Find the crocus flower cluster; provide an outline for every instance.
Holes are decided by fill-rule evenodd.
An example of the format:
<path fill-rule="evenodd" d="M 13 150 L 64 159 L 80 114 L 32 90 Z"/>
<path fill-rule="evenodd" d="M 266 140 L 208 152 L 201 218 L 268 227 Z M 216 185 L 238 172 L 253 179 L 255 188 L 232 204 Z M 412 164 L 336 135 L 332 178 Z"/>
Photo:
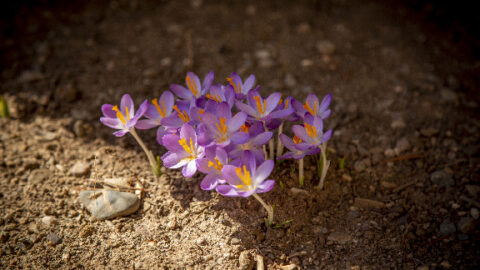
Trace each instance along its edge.
<path fill-rule="evenodd" d="M 304 104 L 291 97 L 282 98 L 281 93 L 273 93 L 268 96 L 261 96 L 260 87 L 255 85 L 255 76 L 251 75 L 243 81 L 237 73 L 232 73 L 223 84 L 214 84 L 214 74 L 212 70 L 202 80 L 193 72 L 187 73 L 184 85 L 174 84 L 158 98 L 153 99 L 150 103 L 145 100 L 136 112 L 131 97 L 127 94 L 123 96 L 119 107 L 115 105 L 106 104 L 101 107 L 104 115 L 100 120 L 103 124 L 118 130 L 113 134 L 120 137 L 130 132 L 144 149 L 153 167 L 156 163 L 151 152 L 144 145 L 134 129 L 156 129 L 156 140 L 168 150 L 161 158 L 166 168 L 182 169 L 182 174 L 186 177 L 192 177 L 198 170 L 205 175 L 199 186 L 205 190 L 215 190 L 222 195 L 233 197 L 247 197 L 252 195 L 266 206 L 257 194 L 270 191 L 274 186 L 274 180 L 267 179 L 274 167 L 274 139 L 278 139 L 277 159 L 287 158 L 302 159 L 307 155 L 312 155 L 322 151 L 325 143 L 332 134 L 331 130 L 324 132 L 323 121 L 332 113 L 328 108 L 332 97 L 328 95 L 320 102 L 315 94 L 310 94 Z M 282 134 L 284 121 L 300 123 L 293 126 L 294 138 Z M 282 155 L 283 145 L 290 151 Z M 266 207 L 270 217 L 272 210 Z"/>

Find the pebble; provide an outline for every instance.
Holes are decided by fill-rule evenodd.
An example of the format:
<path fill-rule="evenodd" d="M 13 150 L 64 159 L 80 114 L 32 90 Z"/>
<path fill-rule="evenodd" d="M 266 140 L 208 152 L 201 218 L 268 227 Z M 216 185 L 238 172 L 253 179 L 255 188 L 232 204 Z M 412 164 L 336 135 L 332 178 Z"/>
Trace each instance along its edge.
<path fill-rule="evenodd" d="M 355 171 L 360 172 L 364 171 L 366 168 L 367 167 L 364 161 L 365 160 L 359 160 L 361 161 L 357 161 L 354 163 L 354 167 Z"/>
<path fill-rule="evenodd" d="M 109 190 L 103 190 L 99 191 L 80 191 L 80 200 L 82 203 L 93 216 L 98 219 L 109 219 L 114 218 L 120 216 L 124 216 L 129 215 L 135 212 L 139 209 L 140 205 L 140 201 L 136 194 L 131 193 L 127 192 L 121 192 Z"/>
<path fill-rule="evenodd" d="M 309 59 L 303 59 L 302 61 L 301 59 L 300 65 L 303 67 L 308 67 L 313 66 L 314 63 L 313 60 Z"/>
<path fill-rule="evenodd" d="M 440 234 L 444 235 L 448 235 L 452 234 L 456 232 L 456 228 L 454 224 L 448 219 L 445 219 L 440 226 Z"/>
<path fill-rule="evenodd" d="M 455 184 L 455 182 L 451 175 L 447 174 L 446 172 L 442 170 L 438 170 L 438 171 L 433 172 L 430 177 L 430 180 L 436 185 L 443 187 L 447 187 L 451 186 Z"/>
<path fill-rule="evenodd" d="M 351 240 L 351 236 L 349 234 L 341 232 L 334 232 L 330 234 L 329 234 L 327 238 L 328 241 L 331 241 L 335 242 L 339 244 L 344 244 L 350 241 Z"/>
<path fill-rule="evenodd" d="M 350 175 L 346 174 L 342 174 L 342 179 L 348 182 L 351 182 L 352 181 L 352 177 Z"/>
<path fill-rule="evenodd" d="M 49 177 L 50 175 L 50 171 L 46 169 L 37 169 L 33 171 L 32 172 L 29 176 L 27 181 L 28 181 L 29 184 L 41 184 L 45 182 Z"/>
<path fill-rule="evenodd" d="M 295 264 L 291 264 L 287 265 L 280 266 L 279 265 L 280 269 L 285 270 L 292 270 L 301 269 Z"/>
<path fill-rule="evenodd" d="M 306 190 L 298 188 L 292 187 L 290 190 L 292 194 L 297 195 L 307 195 L 309 194 Z"/>
<path fill-rule="evenodd" d="M 318 42 L 317 41 L 316 48 L 321 54 L 329 55 L 332 54 L 335 50 L 335 46 L 331 41 L 327 40 L 322 40 Z"/>
<path fill-rule="evenodd" d="M 249 250 L 245 250 L 241 252 L 239 256 L 239 269 L 244 270 L 249 270 L 253 269 L 254 264 L 254 260 Z"/>
<path fill-rule="evenodd" d="M 396 145 L 394 149 L 395 153 L 398 155 L 403 152 L 409 150 L 411 147 L 410 142 L 409 144 L 408 140 L 404 137 L 397 141 Z"/>
<path fill-rule="evenodd" d="M 49 233 L 46 238 L 50 245 L 55 245 L 59 244 L 62 240 L 57 234 L 53 233 Z"/>
<path fill-rule="evenodd" d="M 271 55 L 269 51 L 265 49 L 260 49 L 262 50 L 258 50 L 255 52 L 255 56 L 259 59 L 268 59 L 272 56 Z"/>
<path fill-rule="evenodd" d="M 88 225 L 84 227 L 83 228 L 80 233 L 79 236 L 83 238 L 85 238 L 91 235 L 96 231 L 95 227 L 91 225 Z"/>
<path fill-rule="evenodd" d="M 369 209 L 376 208 L 378 209 L 383 208 L 386 206 L 385 203 L 379 201 L 368 199 L 363 198 L 359 198 L 357 197 L 354 202 L 354 206 L 358 208 Z"/>
<path fill-rule="evenodd" d="M 387 189 L 393 189 L 397 187 L 398 186 L 394 183 L 386 181 L 381 181 L 380 183 L 382 187 L 386 188 Z"/>
<path fill-rule="evenodd" d="M 58 224 L 58 222 L 54 216 L 44 216 L 41 220 L 43 224 L 49 227 L 52 225 Z"/>
<path fill-rule="evenodd" d="M 237 245 L 241 243 L 241 240 L 237 238 L 235 238 L 235 237 L 231 239 L 230 244 L 235 245 Z"/>
<path fill-rule="evenodd" d="M 70 169 L 70 173 L 71 175 L 79 177 L 84 176 L 90 172 L 90 164 L 86 162 L 82 161 L 78 161 L 78 162 L 74 164 L 74 166 Z"/>
<path fill-rule="evenodd" d="M 423 128 L 420 130 L 420 134 L 426 137 L 431 137 L 437 134 L 438 133 L 438 129 L 430 127 L 428 128 Z"/>
<path fill-rule="evenodd" d="M 462 218 L 461 218 L 457 225 L 457 227 L 461 232 L 466 234 L 471 233 L 475 230 L 475 222 L 473 218 L 469 217 L 464 217 Z"/>
<path fill-rule="evenodd" d="M 395 156 L 395 151 L 393 149 L 389 148 L 384 151 L 384 155 L 388 158 L 390 158 L 394 156 Z"/>
<path fill-rule="evenodd" d="M 403 119 L 398 119 L 393 121 L 392 120 L 391 127 L 391 128 L 396 129 L 401 129 L 406 127 L 406 124 Z"/>
<path fill-rule="evenodd" d="M 476 220 L 478 219 L 480 214 L 478 209 L 476 208 L 472 208 L 470 212 L 472 217 Z"/>

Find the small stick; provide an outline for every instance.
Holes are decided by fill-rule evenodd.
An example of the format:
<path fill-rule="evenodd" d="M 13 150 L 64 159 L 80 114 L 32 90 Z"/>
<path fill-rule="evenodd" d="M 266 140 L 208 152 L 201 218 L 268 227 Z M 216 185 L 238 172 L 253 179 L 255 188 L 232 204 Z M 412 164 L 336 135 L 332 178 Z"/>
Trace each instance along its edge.
<path fill-rule="evenodd" d="M 283 129 L 284 121 L 282 121 L 281 125 L 279 127 L 278 132 L 277 149 L 277 158 L 281 156 L 283 152 L 283 147 L 284 147 L 280 139 L 280 135 L 283 133 Z"/>
<path fill-rule="evenodd" d="M 299 182 L 300 186 L 303 186 L 304 182 L 304 160 L 303 158 L 299 160 Z"/>

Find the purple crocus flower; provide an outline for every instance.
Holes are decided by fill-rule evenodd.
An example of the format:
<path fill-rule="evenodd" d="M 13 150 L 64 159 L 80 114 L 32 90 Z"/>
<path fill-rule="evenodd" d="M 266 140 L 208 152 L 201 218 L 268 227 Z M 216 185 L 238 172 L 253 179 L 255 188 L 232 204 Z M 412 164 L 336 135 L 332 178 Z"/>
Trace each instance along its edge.
<path fill-rule="evenodd" d="M 183 124 L 188 123 L 194 125 L 198 123 L 200 119 L 192 117 L 192 111 L 196 108 L 193 103 L 184 103 L 178 102 L 172 107 L 175 112 L 173 112 L 168 116 L 167 116 L 161 120 L 161 124 L 166 127 L 170 129 L 176 129 L 180 128 Z"/>
<path fill-rule="evenodd" d="M 312 116 L 309 112 L 305 116 L 305 121 L 303 126 L 299 125 L 293 125 L 292 129 L 295 135 L 303 141 L 308 144 L 316 147 L 330 139 L 332 133 L 331 129 L 324 133 L 323 130 L 323 121 L 321 118 Z"/>
<path fill-rule="evenodd" d="M 311 147 L 311 145 L 304 143 L 302 143 L 302 140 L 296 136 L 294 136 L 293 140 L 284 134 L 280 134 L 280 139 L 283 144 L 286 148 L 290 150 L 291 151 L 277 158 L 278 159 L 286 159 L 293 158 L 298 160 L 303 158 L 307 155 L 312 155 L 317 154 L 321 150 L 317 147 Z"/>
<path fill-rule="evenodd" d="M 205 96 L 210 100 L 212 100 L 218 103 L 225 102 L 227 102 L 230 108 L 232 108 L 234 104 L 235 97 L 235 93 L 233 88 L 229 85 L 226 86 L 217 84 L 218 85 L 213 85 L 210 89 L 209 93 Z"/>
<path fill-rule="evenodd" d="M 228 164 L 228 156 L 226 152 L 223 148 L 214 146 L 212 147 L 206 148 L 205 153 L 206 153 L 204 158 L 198 161 L 198 168 L 201 172 L 206 174 L 201 183 L 200 182 L 200 187 L 204 190 L 211 190 L 215 188 L 219 184 L 225 184 L 226 182 L 223 177 L 221 171 L 223 168 L 223 166 Z"/>
<path fill-rule="evenodd" d="M 139 129 L 150 129 L 158 126 L 157 133 L 157 140 L 162 146 L 162 138 L 167 132 L 167 128 L 162 125 L 162 119 L 169 116 L 173 110 L 174 102 L 174 98 L 173 94 L 169 91 L 164 91 L 159 100 L 155 99 L 152 100 L 152 104 L 149 104 L 146 113 L 143 115 L 148 119 L 142 119 L 138 121 L 135 127 Z"/>
<path fill-rule="evenodd" d="M 241 127 L 242 131 L 248 134 L 249 138 L 247 142 L 242 143 L 234 144 L 229 145 L 226 149 L 229 153 L 229 157 L 233 159 L 239 159 L 242 157 L 243 153 L 247 151 L 251 152 L 256 159 L 257 163 L 262 163 L 265 159 L 265 155 L 263 151 L 262 146 L 268 143 L 268 142 L 272 137 L 274 133 L 267 131 L 266 133 L 262 123 L 263 122 L 256 121 L 250 126 L 246 125 L 246 124 Z"/>
<path fill-rule="evenodd" d="M 210 88 L 212 84 L 214 77 L 214 72 L 210 71 L 205 77 L 202 84 L 199 78 L 196 74 L 192 72 L 188 72 L 186 78 L 186 84 L 187 88 L 181 85 L 175 84 L 171 84 L 170 88 L 176 95 L 186 101 L 192 101 L 200 98 L 205 95 Z"/>
<path fill-rule="evenodd" d="M 255 158 L 251 153 L 247 152 L 242 159 L 243 161 L 242 166 L 225 165 L 222 169 L 222 174 L 228 183 L 230 185 L 219 185 L 216 187 L 216 191 L 225 196 L 232 197 L 247 197 L 255 193 L 262 193 L 270 191 L 274 187 L 275 181 L 270 179 L 266 180 L 273 170 L 274 164 L 273 160 L 267 160 L 257 167 L 257 163 Z"/>
<path fill-rule="evenodd" d="M 248 92 L 247 99 L 247 104 L 242 103 L 238 101 L 236 103 L 237 108 L 245 112 L 254 119 L 262 121 L 270 119 L 274 117 L 269 117 L 273 110 L 277 107 L 281 97 L 281 93 L 275 93 L 271 94 L 268 98 L 264 99 L 260 96 L 257 90 L 252 90 Z"/>
<path fill-rule="evenodd" d="M 227 79 L 227 80 L 233 88 L 236 98 L 240 100 L 245 99 L 249 91 L 254 88 L 253 87 L 255 82 L 255 76 L 252 74 L 243 82 L 239 75 L 237 73 L 233 72 Z"/>
<path fill-rule="evenodd" d="M 179 135 L 175 134 L 168 134 L 163 137 L 163 145 L 167 148 L 168 152 L 162 156 L 162 159 L 165 167 L 170 168 L 178 168 L 183 167 L 182 174 L 186 177 L 190 177 L 194 175 L 197 169 L 198 165 L 197 163 L 199 159 L 203 158 L 205 154 L 205 148 L 197 144 L 197 135 L 193 127 L 189 124 L 185 124 L 181 127 Z"/>
<path fill-rule="evenodd" d="M 229 145 L 231 140 L 235 144 L 239 143 L 243 143 L 247 141 L 249 136 L 245 132 L 238 131 L 242 126 L 244 124 L 247 117 L 246 113 L 242 112 L 237 113 L 233 118 L 229 105 L 225 102 L 221 102 L 217 107 L 216 114 L 205 112 L 203 116 L 203 122 L 206 128 L 206 136 L 216 144 L 220 146 L 224 146 Z"/>
<path fill-rule="evenodd" d="M 107 126 L 116 129 L 120 129 L 112 134 L 118 137 L 124 136 L 128 132 L 136 125 L 139 118 L 143 116 L 147 110 L 148 105 L 148 101 L 146 100 L 141 104 L 137 112 L 135 114 L 134 104 L 132 98 L 128 93 L 122 96 L 119 109 L 117 105 L 106 104 L 102 105 L 102 111 L 105 117 L 101 117 L 100 120 L 103 124 Z"/>
<path fill-rule="evenodd" d="M 327 108 L 329 107 L 331 100 L 331 94 L 327 94 L 319 105 L 318 97 L 314 94 L 308 94 L 305 104 L 300 103 L 299 101 L 294 99 L 292 102 L 292 104 L 296 111 L 297 115 L 303 118 L 307 112 L 314 116 L 318 117 L 322 120 L 326 118 L 331 114 L 331 110 Z"/>

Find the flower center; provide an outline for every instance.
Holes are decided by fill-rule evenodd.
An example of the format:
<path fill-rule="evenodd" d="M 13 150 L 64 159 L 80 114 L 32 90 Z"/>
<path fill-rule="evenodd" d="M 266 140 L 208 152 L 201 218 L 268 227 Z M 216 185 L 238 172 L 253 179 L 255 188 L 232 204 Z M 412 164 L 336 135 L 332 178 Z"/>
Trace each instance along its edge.
<path fill-rule="evenodd" d="M 266 100 L 263 100 L 263 105 L 262 103 L 259 96 L 255 96 L 252 98 L 256 101 L 257 111 L 261 114 L 265 113 L 266 109 Z"/>
<path fill-rule="evenodd" d="M 114 111 L 116 111 L 116 115 L 119 120 L 125 125 L 127 122 L 128 121 L 130 120 L 129 116 L 129 112 L 128 107 L 125 107 L 126 111 L 126 114 L 127 120 L 125 120 L 125 116 L 122 114 L 118 108 L 119 107 L 115 105 L 112 109 Z"/>
<path fill-rule="evenodd" d="M 162 108 L 161 109 L 156 98 L 152 100 L 152 103 L 156 108 L 158 112 L 161 116 L 162 118 L 166 116 L 166 110 L 165 105 L 163 100 L 161 100 L 161 101 Z"/>
<path fill-rule="evenodd" d="M 213 95 L 211 95 L 210 93 L 205 96 L 208 98 L 214 100 L 217 102 L 222 102 L 222 99 L 219 94 Z"/>
<path fill-rule="evenodd" d="M 293 142 L 296 144 L 300 143 L 303 141 L 295 135 L 293 138 Z"/>
<path fill-rule="evenodd" d="M 234 89 L 235 93 L 241 93 L 241 85 L 239 82 L 236 86 L 234 82 L 233 83 L 233 78 L 229 78 L 231 77 L 225 79 L 229 82 L 229 83 Z"/>
<path fill-rule="evenodd" d="M 174 105 L 173 108 L 176 112 L 177 110 L 178 116 L 181 120 L 185 122 L 185 123 L 190 121 L 190 118 L 184 109 L 183 113 L 180 111 L 177 105 Z"/>
<path fill-rule="evenodd" d="M 248 190 L 252 187 L 250 187 L 251 183 L 251 176 L 249 171 L 247 170 L 245 164 L 243 167 L 243 174 L 242 172 L 242 168 L 239 167 L 235 168 L 237 176 L 241 179 L 244 184 L 245 185 L 236 185 L 237 188 L 244 190 Z"/>
<path fill-rule="evenodd" d="M 309 123 L 304 123 L 305 129 L 307 133 L 311 138 L 315 139 L 317 137 L 317 133 L 316 130 L 314 126 L 307 124 Z"/>
<path fill-rule="evenodd" d="M 310 105 L 307 101 L 303 107 L 305 109 L 312 115 L 316 115 L 317 111 L 317 101 L 314 102 L 314 109 L 312 109 Z"/>
<path fill-rule="evenodd" d="M 190 159 L 192 159 L 196 158 L 196 154 L 195 149 L 192 138 L 190 138 L 189 144 L 188 146 L 187 142 L 185 138 L 183 138 L 178 141 L 180 145 L 189 155 L 190 153 Z"/>
<path fill-rule="evenodd" d="M 208 167 L 214 167 L 217 171 L 221 171 L 223 167 L 223 166 L 220 162 L 217 157 L 214 158 L 215 162 L 209 161 L 208 163 Z"/>
<path fill-rule="evenodd" d="M 245 122 L 241 127 L 241 129 L 243 132 L 248 133 L 249 131 L 250 126 L 248 126 Z"/>

